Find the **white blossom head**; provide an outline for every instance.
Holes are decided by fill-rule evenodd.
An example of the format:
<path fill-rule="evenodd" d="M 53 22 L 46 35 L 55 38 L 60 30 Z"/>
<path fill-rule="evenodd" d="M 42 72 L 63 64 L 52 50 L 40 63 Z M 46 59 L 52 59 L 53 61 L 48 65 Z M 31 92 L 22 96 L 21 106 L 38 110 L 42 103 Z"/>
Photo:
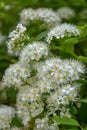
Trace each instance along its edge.
<path fill-rule="evenodd" d="M 30 69 L 29 65 L 27 66 L 22 66 L 18 61 L 18 63 L 10 65 L 8 69 L 6 70 L 4 75 L 3 78 L 3 83 L 4 87 L 10 87 L 8 88 L 12 87 L 16 87 L 19 88 L 23 83 L 24 85 L 24 82 L 28 79 L 26 78 L 30 77 Z"/>
<path fill-rule="evenodd" d="M 52 23 L 60 23 L 61 21 L 59 16 L 55 14 L 57 13 L 51 9 L 45 8 L 39 8 L 38 10 L 37 8 L 37 13 L 40 19 L 41 19 L 45 22 L 49 24 Z"/>
<path fill-rule="evenodd" d="M 48 123 L 49 119 L 47 115 L 46 117 L 41 118 L 43 119 L 39 118 L 38 117 L 35 121 L 37 130 L 38 129 L 42 129 L 46 130 L 48 127 Z"/>
<path fill-rule="evenodd" d="M 74 17 L 75 15 L 75 14 L 74 10 L 69 7 L 62 7 L 58 9 L 57 12 L 57 13 L 61 19 L 63 19 L 67 20 Z"/>
<path fill-rule="evenodd" d="M 22 12 L 20 14 L 20 19 L 21 23 L 26 24 L 27 24 L 31 21 L 36 20 L 41 20 L 48 24 L 53 23 L 60 23 L 61 20 L 60 19 L 58 15 L 51 9 L 46 8 L 42 8 L 36 9 L 29 8 L 27 9 L 22 10 Z"/>
<path fill-rule="evenodd" d="M 56 90 L 54 89 L 58 88 L 58 86 L 62 84 L 66 84 L 70 82 L 71 83 L 76 80 L 80 79 L 81 74 L 83 74 L 85 70 L 85 69 L 84 65 L 80 62 L 76 60 L 62 60 L 58 58 L 54 58 L 50 59 L 49 60 L 47 59 L 43 64 L 42 62 L 40 66 L 39 64 L 39 69 L 37 66 L 37 76 L 39 80 L 38 79 L 38 84 L 39 88 L 42 93 L 45 92 L 50 92 L 50 90 Z"/>
<path fill-rule="evenodd" d="M 51 92 L 49 97 L 47 99 L 47 105 L 48 113 L 47 111 L 48 115 L 55 115 L 53 116 L 57 115 L 56 112 L 58 112 L 60 117 L 66 116 L 67 117 L 71 117 L 71 115 L 69 107 L 66 107 L 73 103 L 77 101 L 79 97 L 79 94 L 78 93 L 80 89 L 80 85 L 78 84 L 65 84 L 67 85 L 58 86 L 58 88 L 54 91 L 56 92 Z"/>
<path fill-rule="evenodd" d="M 39 58 L 46 57 L 48 54 L 48 49 L 47 45 L 43 42 L 34 42 L 32 43 L 27 45 L 23 50 L 20 55 L 20 61 L 25 64 L 25 63 L 29 63 L 30 61 L 34 61 L 34 60 L 38 61 L 41 59 Z"/>
<path fill-rule="evenodd" d="M 66 117 L 71 118 L 70 108 L 67 108 L 64 106 L 60 108 L 60 115 L 59 113 L 60 117 Z"/>
<path fill-rule="evenodd" d="M 57 123 L 50 121 L 50 120 L 48 115 L 45 116 L 40 118 L 36 118 L 35 122 L 35 126 L 34 130 L 59 130 L 58 125 Z"/>
<path fill-rule="evenodd" d="M 10 129 L 10 124 L 12 120 L 13 116 L 14 118 L 15 113 L 15 109 L 11 107 L 4 105 L 0 105 L 0 129 Z"/>
<path fill-rule="evenodd" d="M 60 39 L 65 37 L 78 36 L 80 34 L 80 30 L 74 25 L 66 23 L 64 23 L 59 25 L 58 25 L 53 28 L 48 32 L 47 37 L 47 41 L 50 45 L 50 43 L 52 40 L 54 36 L 56 39 Z"/>
<path fill-rule="evenodd" d="M 48 104 L 48 106 L 56 108 L 55 109 L 55 112 L 57 109 L 58 111 L 61 106 L 66 106 L 70 104 L 70 102 L 75 102 L 77 100 L 78 92 L 80 89 L 79 90 L 79 85 L 77 84 L 68 84 L 59 86 L 58 87 L 55 91 L 55 92 L 50 94 L 50 96 L 47 100 Z"/>
<path fill-rule="evenodd" d="M 26 8 L 28 9 L 23 9 L 20 14 L 20 22 L 25 25 L 28 23 L 30 22 L 28 21 L 36 20 L 37 16 L 37 12 L 36 14 L 37 10 L 36 12 L 35 10 L 31 8 Z"/>
<path fill-rule="evenodd" d="M 38 88 L 34 88 L 30 86 L 26 86 L 22 88 L 21 88 L 18 94 L 17 99 L 17 105 L 16 103 L 17 108 L 17 112 L 18 116 L 22 121 L 24 125 L 28 125 L 26 124 L 30 122 L 29 121 L 33 118 L 37 116 L 41 113 L 42 113 L 44 104 L 41 100 L 41 99 L 40 95 L 39 90 Z"/>
<path fill-rule="evenodd" d="M 9 54 L 13 55 L 18 56 L 20 52 L 23 48 L 25 44 L 24 40 L 27 39 L 25 40 L 29 40 L 29 36 L 24 35 L 24 34 L 26 31 L 27 30 L 25 26 L 23 26 L 20 22 L 16 27 L 16 29 L 11 32 L 10 31 L 9 37 L 9 41 L 7 42 L 8 52 Z"/>

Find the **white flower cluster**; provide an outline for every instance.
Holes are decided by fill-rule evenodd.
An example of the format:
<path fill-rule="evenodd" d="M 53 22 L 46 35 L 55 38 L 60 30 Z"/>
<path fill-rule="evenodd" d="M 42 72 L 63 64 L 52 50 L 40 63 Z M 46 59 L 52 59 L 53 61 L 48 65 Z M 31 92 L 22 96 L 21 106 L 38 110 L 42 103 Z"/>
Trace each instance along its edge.
<path fill-rule="evenodd" d="M 70 59 L 62 59 L 54 56 L 53 51 L 51 54 L 51 50 L 48 45 L 55 36 L 56 39 L 60 39 L 66 37 L 78 36 L 80 34 L 80 30 L 75 26 L 71 24 L 66 23 L 57 25 L 48 32 L 47 37 L 47 43 L 43 41 L 34 41 L 33 38 L 35 36 L 31 36 L 30 43 L 29 41 L 28 32 L 25 26 L 24 27 L 21 23 L 25 24 L 27 24 L 27 28 L 28 26 L 27 22 L 34 20 L 42 20 L 48 24 L 53 23 L 59 23 L 60 19 L 54 11 L 50 9 L 44 8 L 35 9 L 35 10 L 31 8 L 27 9 L 24 9 L 21 13 L 21 22 L 20 24 L 17 25 L 16 30 L 15 30 L 8 35 L 10 39 L 7 44 L 8 44 L 8 52 L 13 55 L 19 56 L 19 62 L 10 66 L 5 72 L 5 74 L 3 77 L 3 83 L 4 87 L 17 87 L 19 90 L 16 101 L 17 114 L 20 119 L 21 119 L 23 124 L 24 124 L 25 129 L 31 126 L 31 122 L 33 122 L 32 130 L 59 130 L 58 126 L 55 122 L 51 120 L 50 116 L 56 116 L 54 115 L 65 116 L 70 117 L 71 115 L 69 105 L 70 105 L 77 100 L 79 96 L 78 93 L 81 85 L 76 83 L 76 80 L 79 80 L 81 76 L 85 73 L 85 69 L 84 65 L 80 62 L 76 60 Z M 5 123 L 1 123 L 0 127 L 5 129 L 5 125 L 3 125 L 7 122 L 5 120 Z M 69 11 L 66 17 L 69 18 L 70 14 L 70 12 Z M 9 116 L 4 118 L 9 122 L 8 121 Z M 5 113 L 3 114 L 7 113 L 5 111 L 1 113 Z M 62 16 L 61 14 L 61 18 L 65 18 Z M 62 8 L 59 12 L 61 13 Z M 70 9 L 65 9 L 66 10 L 70 11 L 68 10 Z M 70 16 L 74 16 L 74 12 L 73 15 Z M 9 115 L 9 111 L 7 114 Z M 2 118 L 2 114 L 0 113 Z M 13 130 L 16 129 L 15 127 Z"/>
<path fill-rule="evenodd" d="M 65 24 L 61 24 L 56 26 L 52 29 L 51 29 L 47 35 L 47 42 L 50 43 L 54 36 L 56 39 L 64 38 L 65 36 L 70 37 L 74 35 L 76 36 L 80 34 L 80 31 L 75 25 L 64 23 Z"/>
<path fill-rule="evenodd" d="M 46 116 L 42 118 L 37 118 L 35 121 L 36 128 L 33 129 L 35 130 L 59 130 L 57 123 L 51 123 L 49 122 L 49 118 L 46 114 Z"/>
<path fill-rule="evenodd" d="M 48 59 L 44 62 L 38 64 L 39 67 L 37 67 L 37 74 L 36 76 L 37 80 L 35 81 L 34 82 L 32 86 L 29 80 L 29 82 L 30 84 L 19 89 L 19 93 L 17 98 L 17 102 L 16 107 L 17 105 L 17 112 L 20 119 L 21 117 L 23 124 L 26 126 L 34 117 L 36 120 L 36 129 L 38 130 L 42 129 L 44 130 L 46 129 L 48 124 L 42 120 L 41 121 L 39 124 L 37 116 L 44 112 L 44 107 L 47 111 L 48 116 L 51 115 L 56 115 L 56 111 L 58 111 L 60 116 L 65 116 L 70 117 L 71 115 L 68 108 L 67 107 L 69 104 L 74 102 L 77 101 L 78 93 L 80 87 L 81 86 L 73 82 L 74 81 L 78 79 L 80 79 L 81 74 L 85 73 L 84 72 L 84 65 L 81 63 L 75 60 L 64 60 L 57 58 L 50 58 L 52 59 Z M 46 97 L 46 99 L 45 101 L 43 97 L 45 92 L 50 94 Z M 52 128 L 48 129 L 49 130 Z M 56 128 L 55 130 L 57 130 Z M 31 79 L 32 81 L 32 78 Z"/>
<path fill-rule="evenodd" d="M 44 108 L 44 104 L 41 100 L 40 93 L 39 94 L 39 89 L 37 88 L 33 88 L 30 86 L 26 86 L 22 88 L 21 88 L 18 95 L 17 100 L 17 105 L 16 103 L 17 109 L 19 111 L 17 111 L 19 118 L 21 118 L 24 125 L 27 125 L 32 118 L 39 115 L 43 110 Z"/>
<path fill-rule="evenodd" d="M 71 116 L 69 112 L 69 109 L 64 106 L 66 106 L 70 104 L 70 102 L 73 102 L 77 100 L 76 98 L 78 94 L 79 87 L 78 84 L 72 85 L 74 84 L 70 85 L 72 84 L 65 84 L 67 85 L 59 86 L 58 87 L 55 92 L 50 94 L 49 98 L 47 100 L 48 106 L 47 107 L 49 111 L 48 112 L 49 115 L 52 114 L 56 115 L 56 111 L 60 111 L 59 115 L 62 116 L 72 117 Z"/>
<path fill-rule="evenodd" d="M 20 16 L 21 18 L 20 19 L 21 23 L 26 24 L 30 22 L 28 21 L 36 20 L 40 20 L 44 21 L 44 22 L 49 24 L 52 23 L 60 23 L 61 22 L 60 17 L 55 13 L 57 12 L 55 12 L 51 9 L 46 8 L 42 8 L 36 9 L 29 8 L 27 9 L 22 10 L 21 14 L 20 12 Z"/>
<path fill-rule="evenodd" d="M 20 61 L 25 64 L 25 63 L 29 63 L 31 59 L 32 60 L 34 60 L 38 61 L 41 57 L 42 59 L 42 55 L 44 57 L 48 55 L 48 49 L 47 45 L 43 42 L 34 42 L 32 43 L 27 45 L 23 50 L 20 55 Z"/>
<path fill-rule="evenodd" d="M 44 130 L 48 127 L 48 121 L 49 119 L 47 115 L 46 117 L 42 118 L 43 119 L 38 118 L 35 120 L 36 126 L 37 128 L 42 129 L 44 128 Z"/>
<path fill-rule="evenodd" d="M 57 12 L 57 13 L 61 19 L 63 19 L 67 20 L 75 16 L 75 14 L 74 10 L 73 10 L 69 7 L 62 7 L 58 9 Z"/>
<path fill-rule="evenodd" d="M 10 124 L 12 120 L 13 116 L 14 118 L 15 113 L 15 109 L 11 107 L 9 107 L 5 105 L 0 105 L 0 129 L 10 129 Z"/>
<path fill-rule="evenodd" d="M 24 34 L 26 30 L 27 30 L 25 26 L 24 26 L 20 23 L 19 23 L 16 28 L 16 30 L 12 31 L 9 35 L 9 41 L 7 42 L 8 52 L 9 54 L 18 56 L 20 52 L 23 48 L 25 43 L 24 44 L 24 39 L 29 39 L 29 36 L 25 36 Z"/>
<path fill-rule="evenodd" d="M 11 65 L 10 66 L 5 72 L 5 75 L 3 77 L 3 83 L 4 87 L 14 87 L 12 86 L 17 87 L 19 88 L 24 82 L 25 82 L 28 77 L 30 77 L 30 67 L 28 66 L 24 66 L 18 62 L 18 63 Z"/>
<path fill-rule="evenodd" d="M 78 80 L 80 78 L 80 74 L 83 73 L 84 73 L 84 67 L 80 62 L 73 60 L 62 60 L 57 58 L 53 58 L 48 60 L 47 60 L 38 67 L 40 68 L 37 68 L 38 73 L 37 74 L 39 80 L 38 84 L 39 88 L 41 91 L 42 92 L 50 92 L 48 91 L 53 90 L 57 88 L 58 88 L 59 85 L 64 84 L 68 82 L 70 82 L 70 83 L 75 80 Z"/>

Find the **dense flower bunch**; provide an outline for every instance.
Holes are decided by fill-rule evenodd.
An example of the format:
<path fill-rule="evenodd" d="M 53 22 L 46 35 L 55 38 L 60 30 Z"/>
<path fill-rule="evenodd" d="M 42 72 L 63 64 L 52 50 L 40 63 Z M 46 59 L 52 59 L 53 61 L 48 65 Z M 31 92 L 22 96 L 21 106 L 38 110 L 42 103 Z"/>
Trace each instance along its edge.
<path fill-rule="evenodd" d="M 11 107 L 9 107 L 5 105 L 0 105 L 0 129 L 10 129 L 10 125 L 11 121 L 15 114 L 15 109 Z"/>
<path fill-rule="evenodd" d="M 29 124 L 28 123 L 28 121 L 29 121 L 34 117 L 35 117 L 41 113 L 41 111 L 42 113 L 44 108 L 44 104 L 41 100 L 41 96 L 40 98 L 41 95 L 39 93 L 39 89 L 37 88 L 33 88 L 30 86 L 26 86 L 22 88 L 21 88 L 18 95 L 17 102 L 17 107 L 18 111 L 17 112 L 19 117 L 22 118 L 24 126 L 25 125 Z"/>
<path fill-rule="evenodd" d="M 74 102 L 78 101 L 79 96 L 79 92 L 81 84 L 79 84 L 75 81 L 81 79 L 81 77 L 85 72 L 85 66 L 79 61 L 75 59 L 62 59 L 61 56 L 56 54 L 51 51 L 51 42 L 55 36 L 56 40 L 60 39 L 67 38 L 81 35 L 80 34 L 80 30 L 74 25 L 66 23 L 59 23 L 62 19 L 63 17 L 61 13 L 62 13 L 62 8 L 59 12 L 61 16 L 60 18 L 57 14 L 57 13 L 50 9 L 44 8 L 36 9 L 36 10 L 29 8 L 30 9 L 25 9 L 19 14 L 21 15 L 20 22 L 17 26 L 16 29 L 9 34 L 9 40 L 7 43 L 8 48 L 8 52 L 12 55 L 18 56 L 18 62 L 9 66 L 9 68 L 5 71 L 5 75 L 3 77 L 3 83 L 4 87 L 8 87 L 9 88 L 13 87 L 18 89 L 18 93 L 15 106 L 16 108 L 16 113 L 19 118 L 22 122 L 24 126 L 24 130 L 25 129 L 31 130 L 29 129 L 38 130 L 59 130 L 58 124 L 49 117 L 53 117 L 57 115 L 61 117 L 65 116 L 70 118 L 72 115 L 70 111 L 70 107 Z M 39 19 L 49 24 L 50 22 L 55 23 L 53 24 L 54 26 L 56 22 L 56 26 L 53 27 L 48 29 L 47 35 L 45 35 L 44 39 L 38 40 L 33 39 L 34 36 L 29 37 L 28 23 L 35 20 Z M 66 14 L 66 18 L 72 14 L 72 18 L 74 16 L 74 12 L 71 10 L 70 14 Z M 64 13 L 68 12 L 69 8 L 65 8 L 66 12 Z M 17 129 L 15 127 L 11 130 Z"/>
<path fill-rule="evenodd" d="M 25 67 L 19 63 L 15 63 L 17 64 L 11 65 L 10 66 L 6 71 L 4 77 L 3 75 L 4 86 L 11 87 L 11 86 L 15 86 L 20 87 L 20 85 L 22 85 L 25 80 L 29 77 L 30 77 L 30 67 L 28 66 Z"/>
<path fill-rule="evenodd" d="M 24 27 L 21 23 L 17 25 L 16 30 L 15 30 L 9 34 L 9 41 L 7 42 L 8 48 L 8 53 L 12 55 L 16 55 L 17 56 L 20 52 L 22 48 L 23 50 L 23 48 L 25 44 L 25 39 L 27 39 L 28 41 L 29 37 L 29 36 L 24 35 L 25 31 L 26 31 L 26 27 L 25 26 Z"/>
<path fill-rule="evenodd" d="M 78 29 L 77 28 L 75 25 L 64 23 L 65 24 L 58 25 L 51 29 L 47 36 L 47 42 L 50 43 L 53 38 L 53 37 L 57 37 L 55 38 L 58 39 L 63 38 L 67 36 L 70 37 L 74 35 L 78 36 L 80 34 L 80 30 Z"/>
<path fill-rule="evenodd" d="M 21 53 L 20 57 L 20 61 L 23 63 L 24 61 L 24 63 L 28 63 L 32 60 L 36 60 L 37 61 L 41 58 L 43 57 L 41 56 L 46 57 L 48 54 L 48 48 L 46 44 L 42 42 L 34 42 L 30 44 L 29 44 L 25 47 Z"/>
<path fill-rule="evenodd" d="M 75 15 L 75 14 L 74 10 L 68 7 L 62 7 L 58 9 L 57 12 L 60 18 L 63 19 L 67 19 L 67 20 L 74 17 Z"/>
<path fill-rule="evenodd" d="M 60 17 L 56 14 L 57 13 L 52 10 L 53 9 L 44 8 L 40 8 L 35 10 L 31 8 L 27 8 L 29 9 L 24 9 L 20 14 L 20 18 L 21 16 L 20 21 L 24 24 L 28 24 L 29 21 L 37 20 L 41 20 L 48 24 L 56 23 L 60 23 L 61 21 Z"/>

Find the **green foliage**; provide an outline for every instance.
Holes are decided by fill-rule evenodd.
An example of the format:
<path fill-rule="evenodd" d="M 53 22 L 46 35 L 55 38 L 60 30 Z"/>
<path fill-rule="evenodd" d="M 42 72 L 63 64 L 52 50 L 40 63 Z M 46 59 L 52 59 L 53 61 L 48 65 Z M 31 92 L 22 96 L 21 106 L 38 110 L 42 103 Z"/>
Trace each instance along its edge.
<path fill-rule="evenodd" d="M 75 106 L 71 106 L 70 109 L 70 113 L 72 113 L 72 115 L 76 115 L 77 113 L 77 108 Z"/>
<path fill-rule="evenodd" d="M 79 100 L 84 103 L 87 103 L 87 98 L 83 99 Z"/>
<path fill-rule="evenodd" d="M 23 127 L 23 125 L 19 119 L 15 116 L 12 121 L 11 124 L 12 126 Z"/>
<path fill-rule="evenodd" d="M 76 57 L 76 56 L 74 52 L 74 45 L 78 43 L 78 38 L 69 38 L 65 40 L 61 43 L 61 45 L 60 46 L 64 52 L 64 53 L 71 54 L 71 55 Z"/>
<path fill-rule="evenodd" d="M 36 36 L 36 38 L 34 40 L 38 41 L 41 40 L 47 35 L 48 31 L 45 31 Z"/>
<path fill-rule="evenodd" d="M 78 108 L 78 113 L 77 114 L 78 120 L 83 128 L 87 125 L 87 108 L 86 110 L 87 106 L 87 103 L 81 103 L 80 106 L 80 108 Z"/>
<path fill-rule="evenodd" d="M 87 64 L 87 57 L 81 56 L 79 56 L 78 59 Z"/>
<path fill-rule="evenodd" d="M 74 119 L 65 117 L 61 118 L 63 117 L 60 117 L 57 116 L 52 119 L 55 120 L 59 125 L 63 124 L 64 125 L 69 125 L 76 126 L 80 126 L 79 123 Z"/>
<path fill-rule="evenodd" d="M 14 106 L 14 105 L 16 102 L 16 98 L 18 91 L 17 89 L 11 88 L 9 89 L 8 87 L 6 91 L 7 95 L 7 104 Z"/>
<path fill-rule="evenodd" d="M 86 125 L 85 130 L 87 130 L 87 126 Z"/>
<path fill-rule="evenodd" d="M 8 67 L 11 62 L 10 58 L 7 54 L 6 44 L 2 44 L 1 46 L 0 44 L 0 80 L 1 80 L 5 69 Z"/>

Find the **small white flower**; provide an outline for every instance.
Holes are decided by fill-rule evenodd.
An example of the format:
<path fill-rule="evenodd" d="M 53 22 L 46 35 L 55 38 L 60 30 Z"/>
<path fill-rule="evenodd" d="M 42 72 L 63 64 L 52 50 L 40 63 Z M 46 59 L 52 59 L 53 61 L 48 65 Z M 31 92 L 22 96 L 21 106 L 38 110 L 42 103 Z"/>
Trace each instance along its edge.
<path fill-rule="evenodd" d="M 10 124 L 12 120 L 13 116 L 14 118 L 15 113 L 15 109 L 11 107 L 4 105 L 0 105 L 0 129 L 10 129 Z"/>
<path fill-rule="evenodd" d="M 69 82 L 71 83 L 76 80 L 80 79 L 80 75 L 84 73 L 85 68 L 83 64 L 80 62 L 76 60 L 62 60 L 58 58 L 54 58 L 47 60 L 39 65 L 39 69 L 37 65 L 37 76 L 39 80 L 38 83 L 39 88 L 42 93 L 45 92 L 50 92 L 50 90 L 56 90 L 54 89 L 58 88 L 59 85 L 63 84 L 67 84 Z"/>
<path fill-rule="evenodd" d="M 67 109 L 64 107 L 63 106 L 60 110 L 60 117 L 66 117 L 70 118 L 71 116 L 70 111 L 71 110 L 67 108 Z"/>
<path fill-rule="evenodd" d="M 9 35 L 9 41 L 7 42 L 8 52 L 9 54 L 13 55 L 18 56 L 20 52 L 23 48 L 25 44 L 24 42 L 25 38 L 27 41 L 29 38 L 29 36 L 25 36 L 24 34 L 26 30 L 27 30 L 25 26 L 24 26 L 20 23 L 19 23 L 16 28 L 16 29 L 12 31 Z"/>
<path fill-rule="evenodd" d="M 37 126 L 33 129 L 36 130 L 59 130 L 58 125 L 57 123 L 54 123 L 51 121 L 50 120 L 47 114 L 46 116 L 39 118 L 38 117 L 35 121 L 35 126 Z"/>
<path fill-rule="evenodd" d="M 17 38 L 19 38 L 21 34 L 25 32 L 26 31 L 26 27 L 24 26 L 20 23 L 16 26 L 16 30 L 12 31 L 9 35 L 9 39 L 10 38 L 14 40 Z"/>
<path fill-rule="evenodd" d="M 10 66 L 5 72 L 5 75 L 3 77 L 3 83 L 4 87 L 10 87 L 8 88 L 13 87 L 18 87 L 18 88 L 26 81 L 29 76 L 30 78 L 30 69 L 29 65 L 27 66 L 22 66 L 18 61 L 18 63 L 11 65 Z"/>
<path fill-rule="evenodd" d="M 36 9 L 29 8 L 27 9 L 22 10 L 21 14 L 20 12 L 20 16 L 21 18 L 20 19 L 21 23 L 26 24 L 30 23 L 28 22 L 34 20 L 39 20 L 37 19 L 44 21 L 44 22 L 49 24 L 52 23 L 60 23 L 61 20 L 60 19 L 58 15 L 51 9 L 46 8 L 42 8 Z"/>
<path fill-rule="evenodd" d="M 66 113 L 66 114 L 64 113 L 68 111 L 67 107 L 66 109 L 67 104 L 68 106 L 70 102 L 74 102 L 77 101 L 78 91 L 79 85 L 77 84 L 73 85 L 75 84 L 70 85 L 72 84 L 68 84 L 66 85 L 58 86 L 58 89 L 54 90 L 56 91 L 49 94 L 51 95 L 47 98 L 47 105 L 48 103 L 47 107 L 49 116 L 51 114 L 55 115 L 56 111 L 59 111 L 60 115 L 63 116 L 65 114 L 65 116 L 67 116 L 71 115 Z M 66 111 L 64 111 L 60 108 L 64 107 L 65 109 L 64 110 Z"/>
<path fill-rule="evenodd" d="M 52 29 L 51 29 L 47 35 L 47 43 L 48 41 L 49 45 L 52 40 L 54 36 L 56 39 L 64 38 L 65 36 L 70 37 L 73 35 L 77 36 L 78 35 L 80 34 L 80 30 L 79 29 L 78 30 L 76 26 L 71 24 L 66 23 L 62 23 L 64 24 L 57 25 Z"/>
<path fill-rule="evenodd" d="M 43 129 L 48 129 L 48 123 L 49 119 L 47 115 L 46 117 L 42 118 L 43 119 L 38 118 L 35 120 L 36 126 L 37 128 L 41 129 L 45 128 Z"/>
<path fill-rule="evenodd" d="M 59 15 L 61 19 L 63 19 L 67 20 L 75 16 L 75 14 L 74 10 L 73 10 L 69 7 L 62 7 L 57 10 L 57 14 Z"/>
<path fill-rule="evenodd" d="M 48 130 L 59 130 L 58 125 L 57 123 L 54 123 L 50 125 Z"/>
<path fill-rule="evenodd" d="M 47 45 L 43 42 L 34 42 L 32 43 L 27 45 L 23 50 L 20 55 L 20 61 L 25 64 L 26 63 L 28 63 L 32 60 L 36 60 L 37 62 L 40 58 L 45 57 L 48 55 L 48 49 Z"/>
<path fill-rule="evenodd" d="M 16 103 L 17 109 L 17 113 L 19 118 L 21 118 L 24 125 L 27 125 L 30 120 L 34 117 L 38 116 L 43 110 L 44 106 L 44 104 L 41 100 L 40 93 L 39 94 L 39 89 L 37 88 L 33 88 L 30 86 L 23 86 L 25 87 L 21 88 L 18 94 L 17 101 L 17 105 Z"/>

